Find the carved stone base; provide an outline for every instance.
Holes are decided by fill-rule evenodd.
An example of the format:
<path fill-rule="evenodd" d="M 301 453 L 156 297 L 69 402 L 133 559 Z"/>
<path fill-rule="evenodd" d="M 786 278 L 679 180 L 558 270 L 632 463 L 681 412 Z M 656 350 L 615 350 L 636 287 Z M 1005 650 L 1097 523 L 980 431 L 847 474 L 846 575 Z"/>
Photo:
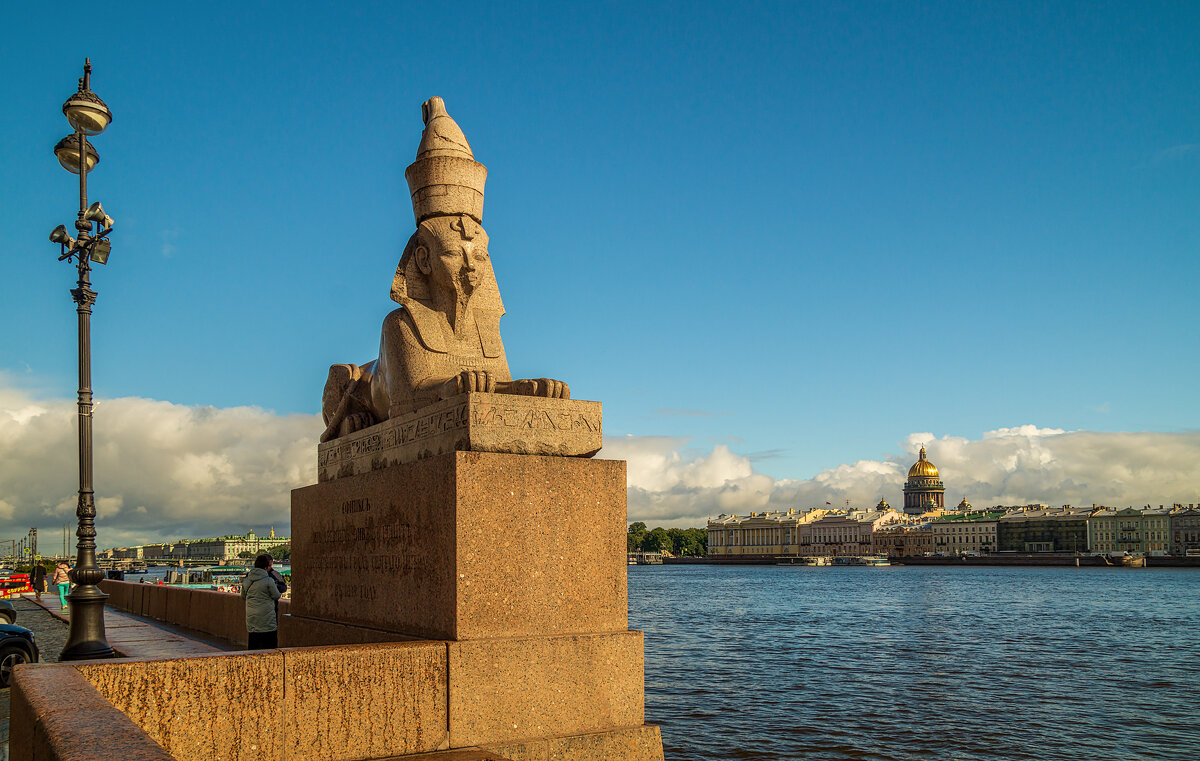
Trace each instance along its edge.
<path fill-rule="evenodd" d="M 502 394 L 470 393 L 442 401 L 414 412 L 321 444 L 318 448 L 318 481 L 324 482 L 454 451 L 464 451 L 590 457 L 602 448 L 602 404 L 594 401 L 552 399 Z"/>

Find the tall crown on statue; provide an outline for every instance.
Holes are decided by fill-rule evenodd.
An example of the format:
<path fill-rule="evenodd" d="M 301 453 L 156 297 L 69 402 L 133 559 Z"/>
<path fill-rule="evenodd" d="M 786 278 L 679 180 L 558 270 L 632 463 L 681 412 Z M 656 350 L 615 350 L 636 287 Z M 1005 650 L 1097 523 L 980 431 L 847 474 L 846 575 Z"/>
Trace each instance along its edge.
<path fill-rule="evenodd" d="M 415 160 L 404 172 L 410 189 L 416 224 L 433 217 L 466 215 L 481 224 L 487 168 L 476 160 L 463 132 L 447 112 L 442 97 L 433 97 L 422 104 L 422 115 L 425 127 Z"/>
<path fill-rule="evenodd" d="M 470 241 L 476 249 L 487 251 L 488 237 L 481 224 L 487 168 L 475 159 L 463 131 L 449 114 L 442 97 L 433 97 L 422 104 L 422 115 L 425 126 L 415 161 L 404 171 L 410 190 L 416 225 L 435 237 L 457 241 Z M 413 253 L 419 240 L 419 232 L 410 239 L 401 258 L 392 284 L 391 299 L 411 308 L 410 301 L 430 302 L 428 279 L 419 270 Z M 473 310 L 493 315 L 489 320 L 498 320 L 505 312 L 489 257 L 475 266 L 482 270 L 472 302 Z"/>

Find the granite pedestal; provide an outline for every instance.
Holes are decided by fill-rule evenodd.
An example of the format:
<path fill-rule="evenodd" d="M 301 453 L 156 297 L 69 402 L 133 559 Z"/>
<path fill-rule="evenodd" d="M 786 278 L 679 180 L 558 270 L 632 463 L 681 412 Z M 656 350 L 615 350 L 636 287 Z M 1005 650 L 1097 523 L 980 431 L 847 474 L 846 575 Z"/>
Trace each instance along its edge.
<path fill-rule="evenodd" d="M 628 631 L 625 540 L 626 488 L 625 462 L 572 457 L 456 451 L 337 478 L 292 492 L 293 590 L 291 613 L 280 626 L 283 647 L 413 640 L 441 643 L 446 649 L 447 749 L 484 748 L 506 759 L 542 758 L 660 760 L 662 752 L 657 727 L 644 725 L 644 670 L 642 633 Z"/>

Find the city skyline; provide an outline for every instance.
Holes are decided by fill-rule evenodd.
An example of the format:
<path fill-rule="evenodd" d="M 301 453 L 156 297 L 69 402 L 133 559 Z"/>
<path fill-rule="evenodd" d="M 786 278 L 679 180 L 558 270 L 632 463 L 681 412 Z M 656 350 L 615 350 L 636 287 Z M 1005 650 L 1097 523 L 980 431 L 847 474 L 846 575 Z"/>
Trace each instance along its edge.
<path fill-rule="evenodd" d="M 683 527 L 722 512 L 899 499 L 903 475 L 923 442 L 944 475 L 947 502 L 1165 504 L 1197 501 L 1200 403 L 1189 389 L 1200 363 L 1190 287 L 1199 274 L 1200 107 L 1193 96 L 1200 65 L 1192 51 L 1200 10 L 1166 4 L 960 6 L 797 8 L 787 5 L 542 7 L 519 16 L 485 4 L 461 6 L 469 25 L 437 35 L 406 35 L 406 13 L 381 3 L 331 15 L 321 6 L 195 9 L 131 3 L 94 18 L 93 88 L 115 112 L 88 190 L 116 220 L 110 264 L 95 271 L 96 484 L 102 547 L 251 524 L 286 526 L 288 490 L 314 481 L 320 391 L 329 362 L 373 358 L 388 285 L 413 221 L 402 174 L 417 145 L 422 100 L 442 95 L 489 172 L 484 221 L 508 314 L 500 324 L 514 375 L 563 378 L 577 398 L 604 402 L 607 456 L 630 460 L 630 519 Z M 70 520 L 74 510 L 74 333 L 69 274 L 45 235 L 72 214 L 74 178 L 58 167 L 49 150 L 66 132 L 59 106 L 73 90 L 83 54 L 44 34 L 64 6 L 18 13 L 0 59 L 21 72 L 0 125 L 9 178 L 0 195 L 11 220 L 3 233 L 0 382 L 0 537 Z"/>

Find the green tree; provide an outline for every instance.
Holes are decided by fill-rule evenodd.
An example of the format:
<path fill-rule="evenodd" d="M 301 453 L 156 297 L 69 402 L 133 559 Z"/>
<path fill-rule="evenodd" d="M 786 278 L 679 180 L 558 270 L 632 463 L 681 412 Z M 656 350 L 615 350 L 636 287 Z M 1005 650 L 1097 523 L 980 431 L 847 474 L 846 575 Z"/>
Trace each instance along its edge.
<path fill-rule="evenodd" d="M 677 556 L 681 556 L 685 554 L 687 540 L 687 536 L 685 530 L 677 528 L 672 528 L 667 530 L 667 534 L 670 544 L 668 551 Z"/>
<path fill-rule="evenodd" d="M 671 540 L 666 530 L 660 527 L 657 527 L 646 534 L 641 544 L 642 550 L 648 552 L 661 552 L 664 550 L 671 551 Z"/>
<path fill-rule="evenodd" d="M 641 521 L 632 523 L 628 528 L 627 535 L 627 552 L 637 552 L 641 550 L 641 547 L 647 531 L 647 525 Z"/>
<path fill-rule="evenodd" d="M 256 553 L 252 551 L 243 551 L 238 554 L 239 558 L 256 558 Z"/>
<path fill-rule="evenodd" d="M 269 551 L 274 560 L 279 561 L 290 560 L 290 543 L 274 546 Z"/>

